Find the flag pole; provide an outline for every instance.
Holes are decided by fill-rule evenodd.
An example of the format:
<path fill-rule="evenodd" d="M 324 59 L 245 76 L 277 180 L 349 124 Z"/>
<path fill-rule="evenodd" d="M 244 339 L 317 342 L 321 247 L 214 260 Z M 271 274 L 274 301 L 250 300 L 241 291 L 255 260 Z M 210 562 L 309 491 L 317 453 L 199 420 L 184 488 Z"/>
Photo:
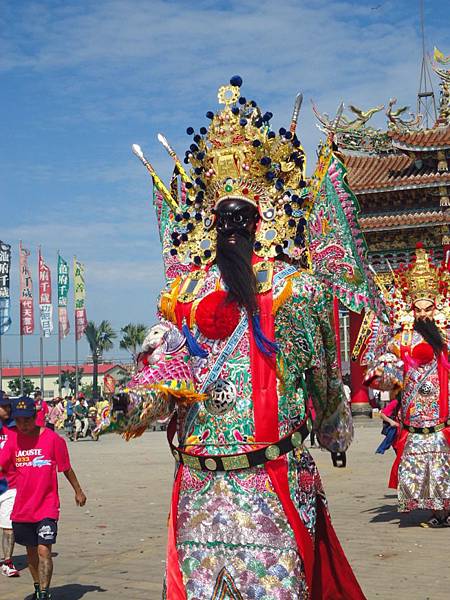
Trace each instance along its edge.
<path fill-rule="evenodd" d="M 78 375 L 78 337 L 77 332 L 76 309 L 76 302 L 75 300 L 74 314 L 74 318 L 75 340 L 75 400 L 77 399 L 78 395 L 79 378 Z M 76 266 L 76 256 L 74 256 L 74 276 L 75 278 Z M 75 284 L 74 286 L 74 294 L 75 292 Z"/>
<path fill-rule="evenodd" d="M 78 375 L 78 342 L 77 335 L 75 332 L 75 399 L 79 398 L 78 397 L 79 376 Z"/>
<path fill-rule="evenodd" d="M 57 315 L 58 321 L 58 396 L 61 397 L 62 395 L 62 387 L 61 364 L 61 327 L 59 315 L 59 257 L 60 259 L 59 248 L 57 254 L 57 279 L 58 301 L 58 317 Z"/>
<path fill-rule="evenodd" d="M 3 368 L 2 349 L 2 334 L 0 334 L 0 391 L 2 391 L 2 384 L 3 374 L 2 376 Z"/>
<path fill-rule="evenodd" d="M 44 359 L 43 340 L 42 332 L 41 330 L 40 337 L 40 388 L 42 396 L 43 398 L 44 396 L 44 368 L 43 363 Z"/>
<path fill-rule="evenodd" d="M 24 394 L 24 376 L 23 353 L 23 325 L 22 302 L 22 242 L 20 239 L 19 244 L 19 265 L 20 263 L 19 274 L 20 283 L 19 287 L 20 291 L 19 300 L 20 326 L 20 395 L 23 396 Z"/>
<path fill-rule="evenodd" d="M 44 397 L 44 364 L 43 366 L 44 357 L 43 338 L 42 321 L 39 317 L 40 325 L 40 329 L 39 327 L 40 333 L 40 388 L 43 399 Z M 38 253 L 38 283 L 39 287 L 38 290 L 38 299 L 40 300 L 39 296 L 40 294 L 40 278 L 41 256 L 41 246 L 39 246 Z"/>

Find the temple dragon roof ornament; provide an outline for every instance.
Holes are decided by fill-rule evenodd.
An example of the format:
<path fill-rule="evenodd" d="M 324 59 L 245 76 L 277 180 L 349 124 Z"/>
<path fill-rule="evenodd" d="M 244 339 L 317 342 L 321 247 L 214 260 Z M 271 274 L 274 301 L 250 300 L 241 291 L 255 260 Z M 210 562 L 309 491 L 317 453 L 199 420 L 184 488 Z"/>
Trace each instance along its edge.
<path fill-rule="evenodd" d="M 327 134 L 327 136 L 332 136 L 334 142 L 340 150 L 371 153 L 392 152 L 393 150 L 391 142 L 387 133 L 367 125 L 368 121 L 377 113 L 384 109 L 385 105 L 379 105 L 365 111 L 352 105 L 348 105 L 354 116 L 352 119 L 343 114 L 344 108 L 344 103 L 340 104 L 335 117 L 332 120 L 327 113 L 320 113 L 316 105 L 313 102 L 313 110 L 320 124 L 318 124 L 319 129 Z"/>
<path fill-rule="evenodd" d="M 386 114 L 388 118 L 388 126 L 389 130 L 410 131 L 419 129 L 423 117 L 420 113 L 416 115 L 411 112 L 408 113 L 410 117 L 407 121 L 402 116 L 409 110 L 410 106 L 403 106 L 393 110 L 394 105 L 398 102 L 396 98 L 391 98 L 388 103 L 388 106 L 386 110 Z"/>

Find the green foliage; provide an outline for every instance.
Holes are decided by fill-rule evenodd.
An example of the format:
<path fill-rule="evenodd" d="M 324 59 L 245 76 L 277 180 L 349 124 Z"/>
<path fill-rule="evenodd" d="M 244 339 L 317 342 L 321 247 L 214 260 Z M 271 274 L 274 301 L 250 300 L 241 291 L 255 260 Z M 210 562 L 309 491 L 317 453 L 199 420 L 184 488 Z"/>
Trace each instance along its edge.
<path fill-rule="evenodd" d="M 87 398 L 92 398 L 93 396 L 93 386 L 90 382 L 89 384 L 83 384 L 81 387 L 81 391 L 85 396 Z"/>
<path fill-rule="evenodd" d="M 120 348 L 127 350 L 132 356 L 135 361 L 137 356 L 137 355 L 146 335 L 147 328 L 144 324 L 140 323 L 136 324 L 129 323 L 120 330 L 123 335 L 120 344 Z"/>
<path fill-rule="evenodd" d="M 102 359 L 103 353 L 112 349 L 114 345 L 113 341 L 117 336 L 117 335 L 109 321 L 104 320 L 97 326 L 93 321 L 89 321 L 84 333 L 89 344 L 92 355 L 93 367 L 93 398 L 98 399 L 98 364 Z"/>
<path fill-rule="evenodd" d="M 101 360 L 103 353 L 112 349 L 114 345 L 113 341 L 117 336 L 117 335 L 109 321 L 104 320 L 97 326 L 93 321 L 89 321 L 84 333 L 89 344 L 92 355 L 93 362 Z"/>
<path fill-rule="evenodd" d="M 62 387 L 69 387 L 72 395 L 75 393 L 76 383 L 76 372 L 74 367 L 73 369 L 61 370 L 61 379 Z M 78 384 L 80 388 L 83 375 L 83 371 L 84 371 L 82 367 L 78 367 Z M 59 384 L 59 379 L 54 383 Z"/>
<path fill-rule="evenodd" d="M 8 386 L 13 396 L 20 396 L 21 392 L 20 377 L 16 377 L 9 382 Z M 23 378 L 23 394 L 27 396 L 31 395 L 35 389 L 34 383 L 28 378 Z"/>

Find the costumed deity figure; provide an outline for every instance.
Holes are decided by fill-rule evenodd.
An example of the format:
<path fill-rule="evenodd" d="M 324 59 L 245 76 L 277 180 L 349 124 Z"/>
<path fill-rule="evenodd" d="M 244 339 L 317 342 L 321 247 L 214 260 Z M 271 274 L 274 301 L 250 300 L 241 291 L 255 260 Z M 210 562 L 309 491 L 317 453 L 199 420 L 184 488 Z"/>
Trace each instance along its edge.
<path fill-rule="evenodd" d="M 262 114 L 256 104 L 240 95 L 241 79 L 237 76 L 219 90 L 219 100 L 226 106 L 217 113 L 207 112 L 211 125 L 186 132 L 195 136 L 183 162 L 192 166 L 189 176 L 164 136 L 158 136 L 177 165 L 170 190 L 164 186 L 137 145 L 132 148 L 153 176 L 167 284 L 159 300 L 159 324 L 151 329 L 138 360 L 138 370 L 128 387 L 130 400 L 125 435 L 128 439 L 142 433 L 152 421 L 171 417 L 167 436 L 177 465 L 171 507 L 164 597 L 173 600 L 205 600 L 257 598 L 261 600 L 350 600 L 364 598 L 332 527 L 320 478 L 314 461 L 302 443 L 308 433 L 306 407 L 309 395 L 314 403 L 316 436 L 322 447 L 341 454 L 349 447 L 353 432 L 349 405 L 345 400 L 337 358 L 332 317 L 332 293 L 338 293 L 359 310 L 377 295 L 367 289 L 367 274 L 362 264 L 361 245 L 353 218 L 354 200 L 345 183 L 345 169 L 326 144 L 309 189 L 304 174 L 304 152 L 295 134 L 297 103 L 290 130 L 270 131 L 270 113 Z M 327 280 L 320 277 L 328 267 L 330 272 Z M 294 266 L 304 259 L 305 268 Z"/>
<path fill-rule="evenodd" d="M 450 276 L 448 262 L 439 267 L 434 265 L 428 252 L 418 243 L 415 258 L 411 264 L 395 272 L 395 288 L 392 306 L 392 326 L 395 333 L 384 350 L 371 364 L 365 382 L 376 390 L 401 390 L 399 433 L 394 446 L 397 456 L 391 472 L 389 486 L 398 490 L 399 512 L 407 512 L 417 509 L 432 509 L 433 516 L 421 525 L 427 527 L 450 526 L 450 460 L 449 373 L 448 351 L 450 335 L 449 322 L 450 318 L 449 289 Z"/>

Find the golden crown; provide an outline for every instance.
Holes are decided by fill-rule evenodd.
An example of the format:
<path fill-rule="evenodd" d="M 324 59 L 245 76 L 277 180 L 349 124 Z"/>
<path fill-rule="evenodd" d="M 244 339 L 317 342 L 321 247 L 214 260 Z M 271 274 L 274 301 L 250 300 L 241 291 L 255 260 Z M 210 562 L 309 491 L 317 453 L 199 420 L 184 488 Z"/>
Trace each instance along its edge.
<path fill-rule="evenodd" d="M 176 173 L 180 175 L 185 193 L 175 198 L 177 186 L 171 186 L 171 192 L 162 183 L 138 146 L 134 146 L 133 150 L 151 173 L 155 185 L 173 213 L 170 244 L 164 244 L 164 250 L 184 263 L 189 262 L 199 265 L 211 263 L 215 258 L 216 232 L 214 225 L 216 208 L 221 201 L 229 198 L 245 200 L 257 207 L 261 218 L 257 229 L 254 250 L 259 257 L 268 258 L 282 253 L 295 256 L 298 249 L 304 247 L 305 212 L 303 206 L 307 195 L 305 176 L 305 154 L 295 133 L 302 95 L 297 96 L 289 130 L 281 127 L 277 135 L 270 127 L 271 112 L 262 113 L 257 103 L 240 95 L 242 79 L 235 75 L 229 83 L 219 88 L 218 99 L 225 107 L 216 113 L 210 111 L 205 114 L 211 122 L 208 127 L 201 127 L 197 134 L 191 126 L 186 132 L 194 138 L 184 158 L 184 163 L 191 166 L 188 174 L 164 136 L 157 136 L 176 163 Z"/>
<path fill-rule="evenodd" d="M 450 279 L 448 268 L 435 266 L 429 253 L 423 248 L 422 244 L 418 243 L 416 249 L 415 257 L 410 265 L 396 272 L 397 285 L 400 289 L 404 301 L 411 304 L 421 299 L 428 299 L 434 301 L 440 297 L 445 299 L 448 293 L 448 287 Z"/>
<path fill-rule="evenodd" d="M 219 89 L 218 98 L 220 103 L 225 104 L 225 108 L 216 114 L 208 112 L 206 116 L 212 120 L 209 129 L 201 128 L 200 134 L 194 134 L 194 141 L 186 155 L 186 161 L 192 165 L 193 193 L 199 204 L 203 204 L 204 197 L 209 208 L 214 208 L 222 199 L 239 197 L 261 208 L 262 218 L 267 207 L 283 197 L 286 189 L 297 189 L 304 180 L 304 152 L 294 132 L 281 128 L 278 135 L 271 131 L 269 124 L 272 114 L 267 112 L 263 115 L 254 101 L 248 101 L 240 95 L 240 86 L 230 84 Z M 195 133 L 189 128 L 189 133 Z"/>

